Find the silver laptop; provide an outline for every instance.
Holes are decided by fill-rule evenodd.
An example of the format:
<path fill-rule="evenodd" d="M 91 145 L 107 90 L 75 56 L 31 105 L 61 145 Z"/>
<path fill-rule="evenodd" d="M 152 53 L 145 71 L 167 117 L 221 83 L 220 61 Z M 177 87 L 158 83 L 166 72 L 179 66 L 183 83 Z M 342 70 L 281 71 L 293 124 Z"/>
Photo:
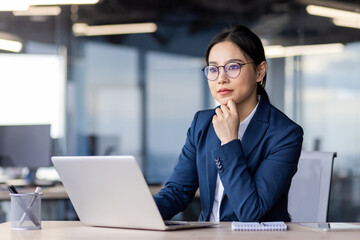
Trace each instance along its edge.
<path fill-rule="evenodd" d="M 64 157 L 52 157 L 52 161 L 60 177 L 79 218 L 82 223 L 93 226 L 113 227 L 158 230 L 169 230 L 204 227 L 215 225 L 217 223 L 201 222 L 167 222 L 163 220 L 153 198 L 141 171 L 134 157 L 132 156 L 91 156 L 77 157 L 68 156 Z"/>

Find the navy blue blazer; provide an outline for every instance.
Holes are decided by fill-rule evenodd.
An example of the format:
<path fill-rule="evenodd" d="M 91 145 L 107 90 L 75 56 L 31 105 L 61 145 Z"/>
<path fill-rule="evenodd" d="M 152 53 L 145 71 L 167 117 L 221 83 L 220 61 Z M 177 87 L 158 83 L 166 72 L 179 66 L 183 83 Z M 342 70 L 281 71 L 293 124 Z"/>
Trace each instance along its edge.
<path fill-rule="evenodd" d="M 170 219 L 176 214 L 184 210 L 193 199 L 198 187 L 200 191 L 201 209 L 199 221 L 208 221 L 211 215 L 214 199 L 217 175 L 218 172 L 224 187 L 224 193 L 220 208 L 220 221 L 291 221 L 287 208 L 289 187 L 292 179 L 297 170 L 297 166 L 302 146 L 303 134 L 302 128 L 291 120 L 287 116 L 270 104 L 266 97 L 261 97 L 258 107 L 245 132 L 241 141 L 238 139 L 222 145 L 215 132 L 212 123 L 212 118 L 215 113 L 214 109 L 197 112 L 187 133 L 186 141 L 173 172 L 163 188 L 154 198 L 161 214 L 164 219 Z"/>

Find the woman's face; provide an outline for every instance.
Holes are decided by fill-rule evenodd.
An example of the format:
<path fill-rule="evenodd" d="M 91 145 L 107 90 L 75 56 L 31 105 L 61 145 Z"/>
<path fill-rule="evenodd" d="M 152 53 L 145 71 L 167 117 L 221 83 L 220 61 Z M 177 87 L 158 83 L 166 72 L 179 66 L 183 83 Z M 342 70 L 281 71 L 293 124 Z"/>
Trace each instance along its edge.
<path fill-rule="evenodd" d="M 256 100 L 256 89 L 257 83 L 262 81 L 263 74 L 260 74 L 260 67 L 256 68 L 254 64 L 241 65 L 240 73 L 236 78 L 231 78 L 226 75 L 223 67 L 219 67 L 219 74 L 216 80 L 212 81 L 208 80 L 210 90 L 214 98 L 221 104 L 226 104 L 231 98 L 239 106 Z M 214 45 L 210 51 L 208 61 L 209 65 L 222 66 L 230 62 L 243 63 L 253 62 L 253 60 L 245 56 L 237 45 L 230 41 L 224 41 Z"/>

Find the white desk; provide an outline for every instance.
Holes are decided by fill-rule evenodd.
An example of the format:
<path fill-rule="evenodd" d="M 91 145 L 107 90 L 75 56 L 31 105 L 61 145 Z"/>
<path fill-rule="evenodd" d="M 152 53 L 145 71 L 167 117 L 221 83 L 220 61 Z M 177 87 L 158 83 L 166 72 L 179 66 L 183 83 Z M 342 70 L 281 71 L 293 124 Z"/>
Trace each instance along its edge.
<path fill-rule="evenodd" d="M 42 230 L 25 231 L 11 230 L 11 226 L 10 222 L 0 224 L 0 239 L 3 240 L 73 240 L 90 240 L 94 239 L 109 240 L 115 240 L 124 239 L 128 240 L 135 239 L 143 240 L 162 239 L 181 240 L 188 239 L 195 240 L 199 239 L 214 240 L 220 239 L 223 240 L 239 239 L 266 240 L 278 239 L 295 240 L 315 240 L 319 239 L 334 240 L 350 240 L 359 239 L 360 235 L 360 231 L 321 232 L 304 228 L 295 223 L 288 223 L 288 230 L 281 232 L 250 232 L 232 231 L 229 223 L 222 223 L 218 226 L 209 228 L 172 231 L 167 232 L 140 230 L 135 230 L 112 228 L 88 227 L 77 221 L 42 221 Z"/>

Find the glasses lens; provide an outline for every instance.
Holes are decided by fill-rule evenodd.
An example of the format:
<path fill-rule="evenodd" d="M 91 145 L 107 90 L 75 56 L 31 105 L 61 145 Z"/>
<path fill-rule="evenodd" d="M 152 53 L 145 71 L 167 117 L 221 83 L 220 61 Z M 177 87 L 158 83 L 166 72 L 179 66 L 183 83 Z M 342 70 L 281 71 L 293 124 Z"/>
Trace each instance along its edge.
<path fill-rule="evenodd" d="M 218 68 L 215 66 L 207 66 L 204 68 L 204 72 L 205 76 L 209 79 L 207 80 L 215 80 L 217 78 L 218 74 Z"/>
<path fill-rule="evenodd" d="M 224 68 L 225 68 L 225 72 L 230 78 L 234 78 L 238 76 L 239 76 L 241 67 L 242 66 L 238 63 L 230 63 L 226 64 Z"/>

